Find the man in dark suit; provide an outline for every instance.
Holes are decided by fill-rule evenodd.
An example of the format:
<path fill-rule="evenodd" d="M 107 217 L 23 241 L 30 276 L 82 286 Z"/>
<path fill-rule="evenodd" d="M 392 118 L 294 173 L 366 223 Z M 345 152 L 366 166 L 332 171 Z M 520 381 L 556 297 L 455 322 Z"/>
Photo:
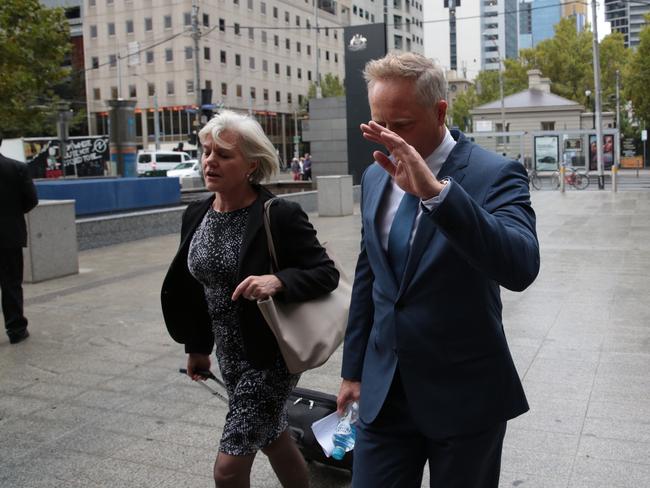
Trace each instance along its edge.
<path fill-rule="evenodd" d="M 0 154 L 0 285 L 2 296 L 2 308 L 4 316 L 6 330 L 11 344 L 16 344 L 29 337 L 27 326 L 28 322 L 23 313 L 23 293 L 22 289 L 23 271 L 23 258 L 22 249 L 27 243 L 27 234 L 24 215 L 37 205 L 38 201 L 35 187 L 29 173 L 27 165 L 18 161 L 7 158 Z M 0 135 L 0 145 L 2 140 Z"/>
<path fill-rule="evenodd" d="M 391 156 L 374 151 L 375 162 L 362 175 L 362 236 L 343 355 L 342 382 L 338 400 L 339 411 L 350 401 L 359 399 L 360 411 L 354 455 L 353 488 L 420 487 L 425 463 L 430 462 L 430 487 L 469 488 L 497 487 L 506 421 L 529 410 L 506 340 L 501 315 L 500 285 L 519 292 L 531 284 L 539 271 L 539 249 L 524 166 L 487 151 L 469 141 L 459 132 L 446 129 L 445 74 L 431 61 L 415 53 L 392 54 L 367 64 L 365 70 L 372 121 L 360 127 L 365 138 L 385 146 Z"/>

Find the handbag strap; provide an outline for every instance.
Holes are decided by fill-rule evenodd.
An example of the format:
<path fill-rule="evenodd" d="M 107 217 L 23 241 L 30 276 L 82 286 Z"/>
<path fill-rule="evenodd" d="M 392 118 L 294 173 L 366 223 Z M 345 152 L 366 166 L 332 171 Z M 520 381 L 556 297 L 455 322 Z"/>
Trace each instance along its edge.
<path fill-rule="evenodd" d="M 279 270 L 278 260 L 274 245 L 270 222 L 270 208 L 272 204 L 277 198 L 271 198 L 264 203 L 264 225 L 266 233 L 268 250 L 271 258 L 271 274 Z"/>

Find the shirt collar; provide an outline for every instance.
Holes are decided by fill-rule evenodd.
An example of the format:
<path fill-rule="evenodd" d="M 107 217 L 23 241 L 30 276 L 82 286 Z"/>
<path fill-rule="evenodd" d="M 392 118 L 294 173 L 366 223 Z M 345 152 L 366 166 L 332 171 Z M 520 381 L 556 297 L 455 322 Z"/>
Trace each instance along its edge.
<path fill-rule="evenodd" d="M 445 125 L 445 135 L 442 142 L 429 156 L 425 158 L 425 162 L 434 175 L 436 176 L 456 144 L 456 142 L 447 127 Z"/>

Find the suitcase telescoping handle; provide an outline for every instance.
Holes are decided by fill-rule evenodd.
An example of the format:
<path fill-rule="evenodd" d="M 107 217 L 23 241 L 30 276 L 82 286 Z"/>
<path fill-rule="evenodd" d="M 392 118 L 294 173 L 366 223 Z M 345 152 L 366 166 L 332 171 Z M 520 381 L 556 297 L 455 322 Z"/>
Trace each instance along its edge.
<path fill-rule="evenodd" d="M 196 373 L 206 379 L 210 379 L 214 381 L 218 384 L 225 389 L 226 387 L 222 380 L 215 376 L 211 371 L 207 370 L 198 370 Z M 208 386 L 204 381 L 199 381 L 198 383 L 208 390 L 214 395 L 216 396 L 227 404 L 228 404 L 228 399 L 224 395 Z M 187 369 L 183 368 L 179 368 L 179 373 L 187 375 Z"/>
<path fill-rule="evenodd" d="M 300 403 L 304 403 L 308 405 L 310 411 L 311 410 L 312 410 L 315 404 L 313 400 L 308 400 L 301 397 L 298 397 L 293 403 L 293 405 L 296 405 Z"/>

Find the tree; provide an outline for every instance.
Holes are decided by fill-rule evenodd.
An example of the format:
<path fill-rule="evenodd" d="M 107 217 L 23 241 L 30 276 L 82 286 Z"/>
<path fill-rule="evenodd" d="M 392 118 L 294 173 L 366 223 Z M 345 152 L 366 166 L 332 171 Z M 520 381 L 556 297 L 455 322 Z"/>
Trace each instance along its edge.
<path fill-rule="evenodd" d="M 70 51 L 69 34 L 69 27 L 62 8 L 44 8 L 38 0 L 1 0 L 0 5 L 0 97 L 0 130 L 5 137 L 42 135 L 54 133 L 54 107 L 58 99 L 54 92 L 54 87 L 68 76 L 69 69 L 62 66 L 66 55 Z"/>
<path fill-rule="evenodd" d="M 648 88 L 650 84 L 650 15 L 645 15 L 646 23 L 640 33 L 640 42 L 636 50 L 630 57 L 630 61 L 624 71 L 624 84 L 626 97 L 632 102 L 633 109 L 637 119 L 645 121 L 646 128 L 650 122 L 650 96 L 648 96 Z"/>
<path fill-rule="evenodd" d="M 629 61 L 631 50 L 626 49 L 623 34 L 619 32 L 615 32 L 605 37 L 600 44 L 601 89 L 601 99 L 606 110 L 610 110 L 615 111 L 616 83 L 616 70 L 620 71 L 622 77 L 625 68 Z"/>
<path fill-rule="evenodd" d="M 472 132 L 472 123 L 470 110 L 478 104 L 478 96 L 474 87 L 470 86 L 467 90 L 457 96 L 454 101 L 451 107 L 450 114 L 452 125 L 457 127 L 464 132 Z"/>
<path fill-rule="evenodd" d="M 324 98 L 330 97 L 345 96 L 345 89 L 340 80 L 339 77 L 328 72 L 323 78 L 321 82 L 321 93 Z M 309 86 L 307 98 L 304 101 L 301 107 L 301 111 L 307 112 L 308 104 L 308 100 L 316 98 L 316 85 L 313 81 Z"/>

